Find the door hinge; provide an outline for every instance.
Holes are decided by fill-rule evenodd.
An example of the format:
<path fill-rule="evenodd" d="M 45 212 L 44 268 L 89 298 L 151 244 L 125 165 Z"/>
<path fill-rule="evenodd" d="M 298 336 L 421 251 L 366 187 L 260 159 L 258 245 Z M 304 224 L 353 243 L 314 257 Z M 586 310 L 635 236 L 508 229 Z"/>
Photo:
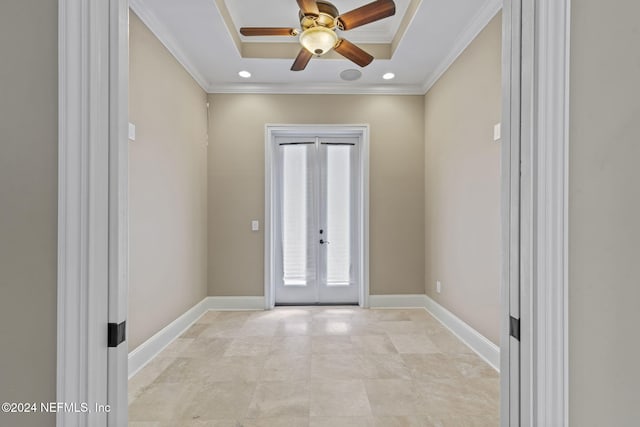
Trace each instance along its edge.
<path fill-rule="evenodd" d="M 520 341 L 520 319 L 517 319 L 511 316 L 510 317 L 510 335 L 519 341 Z"/>
<path fill-rule="evenodd" d="M 125 341 L 126 331 L 126 321 L 124 321 L 119 324 L 113 323 L 108 323 L 108 347 L 113 348 L 117 347 Z"/>

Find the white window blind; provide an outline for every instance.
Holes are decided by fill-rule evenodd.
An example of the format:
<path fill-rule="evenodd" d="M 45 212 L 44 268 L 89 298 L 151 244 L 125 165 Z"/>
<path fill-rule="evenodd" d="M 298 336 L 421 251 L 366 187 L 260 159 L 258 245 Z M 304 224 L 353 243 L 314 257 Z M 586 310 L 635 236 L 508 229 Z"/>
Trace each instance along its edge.
<path fill-rule="evenodd" d="M 280 145 L 282 163 L 281 174 L 282 207 L 281 214 L 282 222 L 281 226 L 282 236 L 283 266 L 283 282 L 285 286 L 303 286 L 310 285 L 310 281 L 315 277 L 315 251 L 312 245 L 314 209 L 313 204 L 313 168 L 310 160 L 312 145 L 302 144 L 298 145 Z"/>
<path fill-rule="evenodd" d="M 326 203 L 327 239 L 331 242 L 327 247 L 327 286 L 347 285 L 350 283 L 351 269 L 351 201 L 352 197 L 351 180 L 351 161 L 352 145 L 326 145 L 327 149 L 326 194 Z"/>

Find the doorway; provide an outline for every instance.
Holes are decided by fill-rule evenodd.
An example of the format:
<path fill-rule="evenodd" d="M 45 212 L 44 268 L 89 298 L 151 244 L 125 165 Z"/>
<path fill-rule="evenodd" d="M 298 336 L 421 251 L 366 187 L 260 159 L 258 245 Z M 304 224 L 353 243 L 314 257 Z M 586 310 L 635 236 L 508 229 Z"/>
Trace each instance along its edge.
<path fill-rule="evenodd" d="M 267 309 L 279 305 L 340 304 L 357 304 L 366 307 L 368 292 L 367 262 L 368 255 L 368 126 L 314 125 L 266 125 L 266 183 L 265 292 Z"/>
<path fill-rule="evenodd" d="M 276 245 L 278 249 L 276 266 L 275 304 L 318 304 L 329 303 L 352 304 L 358 301 L 358 278 L 356 274 L 359 258 L 357 205 L 358 155 L 359 137 L 307 137 L 276 137 L 276 170 L 278 182 L 274 196 L 278 215 L 276 222 Z"/>
<path fill-rule="evenodd" d="M 109 388 L 109 403 L 113 404 L 107 422 L 113 426 L 126 424 L 126 360 L 125 329 L 127 270 L 126 126 L 127 0 L 112 0 L 90 8 L 83 2 L 60 1 L 60 143 L 58 295 L 58 400 L 70 402 L 87 401 Z M 505 265 L 511 264 L 510 253 L 522 253 L 522 272 L 504 267 L 503 300 L 518 299 L 522 308 L 522 352 L 510 350 L 510 325 L 520 339 L 520 319 L 503 316 L 503 425 L 532 425 L 537 414 L 550 425 L 567 425 L 566 328 L 567 269 L 566 258 L 566 171 L 568 59 L 568 1 L 536 3 L 529 1 L 505 2 L 505 14 L 509 17 L 504 34 L 509 59 L 505 60 L 504 87 L 511 89 L 505 100 L 503 135 L 507 135 L 502 161 L 511 167 L 509 175 L 504 174 L 504 195 L 513 198 L 511 209 L 506 209 L 501 223 L 516 236 L 525 231 L 522 241 L 513 241 L 505 236 L 502 257 Z M 362 242 L 359 305 L 367 307 L 368 286 L 367 203 L 362 203 Z M 270 227 L 275 211 L 269 200 L 275 183 L 271 174 L 271 151 L 267 149 L 266 260 L 276 253 Z M 104 278 L 107 270 L 109 279 L 109 319 L 97 307 L 104 302 L 101 282 L 90 280 L 95 274 Z M 273 273 L 270 262 L 265 265 L 265 297 L 267 309 L 274 306 Z M 58 425 L 78 424 L 78 414 L 57 413 Z M 524 403 L 525 415 L 509 410 L 509 396 Z M 362 154 L 361 185 L 368 186 L 366 163 L 369 156 Z M 116 343 L 106 358 L 104 349 L 113 329 Z M 511 382 L 512 377 L 521 375 L 526 379 L 536 378 L 534 383 Z M 511 287 L 525 290 L 522 294 L 505 292 Z M 520 138 L 523 134 L 527 139 L 520 154 Z M 108 380 L 95 372 L 104 372 L 108 364 Z M 367 149 L 367 139 L 363 138 L 363 154 Z M 550 279 L 537 286 L 539 277 Z M 524 168 L 522 183 L 519 177 L 522 164 Z M 111 215 L 95 215 L 106 211 L 105 205 Z M 89 333 L 95 327 L 100 333 Z M 522 285 L 520 276 L 528 280 Z"/>

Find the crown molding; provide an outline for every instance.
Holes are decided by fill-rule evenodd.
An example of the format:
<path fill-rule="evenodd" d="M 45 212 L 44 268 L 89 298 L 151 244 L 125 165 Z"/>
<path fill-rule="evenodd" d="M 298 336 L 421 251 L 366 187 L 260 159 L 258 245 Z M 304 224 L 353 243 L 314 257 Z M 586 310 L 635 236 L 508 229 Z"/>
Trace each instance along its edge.
<path fill-rule="evenodd" d="M 207 86 L 206 92 L 213 94 L 233 93 L 248 94 L 336 94 L 361 95 L 423 95 L 424 92 L 421 85 L 372 85 L 354 86 L 347 84 L 334 83 L 330 84 L 307 84 L 301 83 L 295 84 L 285 83 L 263 84 L 243 84 L 233 83 L 231 84 L 214 84 Z"/>
<path fill-rule="evenodd" d="M 160 22 L 156 16 L 145 4 L 142 0 L 129 0 L 129 7 L 142 21 L 174 57 L 192 77 L 201 88 L 206 92 L 209 85 L 207 80 L 194 64 L 190 61 L 188 57 L 179 46 L 175 39 L 167 28 Z"/>
<path fill-rule="evenodd" d="M 422 87 L 422 93 L 425 95 L 455 61 L 459 56 L 487 25 L 490 21 L 502 8 L 502 0 L 486 0 L 483 6 L 471 21 L 467 27 L 458 38 L 450 52 L 439 64 L 432 73 L 428 75 Z"/>

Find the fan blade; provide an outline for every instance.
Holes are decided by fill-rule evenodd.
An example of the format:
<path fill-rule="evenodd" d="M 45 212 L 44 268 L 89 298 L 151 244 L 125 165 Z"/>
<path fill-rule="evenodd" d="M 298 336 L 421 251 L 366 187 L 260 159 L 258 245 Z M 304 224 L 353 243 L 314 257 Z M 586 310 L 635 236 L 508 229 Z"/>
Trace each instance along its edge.
<path fill-rule="evenodd" d="M 319 11 L 317 4 L 315 0 L 297 0 L 298 6 L 299 4 L 300 9 L 303 13 L 303 15 L 311 15 L 318 16 L 320 12 Z"/>
<path fill-rule="evenodd" d="M 341 15 L 337 19 L 339 28 L 343 30 L 350 30 L 375 21 L 389 17 L 394 15 L 396 8 L 393 0 L 377 0 L 373 2 Z"/>
<path fill-rule="evenodd" d="M 296 35 L 298 30 L 293 28 L 275 27 L 240 27 L 240 33 L 245 36 L 292 36 Z"/>
<path fill-rule="evenodd" d="M 361 67 L 364 67 L 368 65 L 373 61 L 374 57 L 354 44 L 344 39 L 340 39 L 334 49 L 341 55 L 355 63 Z"/>
<path fill-rule="evenodd" d="M 313 55 L 306 48 L 302 48 L 296 58 L 291 68 L 292 71 L 300 71 L 304 70 L 309 62 Z"/>

